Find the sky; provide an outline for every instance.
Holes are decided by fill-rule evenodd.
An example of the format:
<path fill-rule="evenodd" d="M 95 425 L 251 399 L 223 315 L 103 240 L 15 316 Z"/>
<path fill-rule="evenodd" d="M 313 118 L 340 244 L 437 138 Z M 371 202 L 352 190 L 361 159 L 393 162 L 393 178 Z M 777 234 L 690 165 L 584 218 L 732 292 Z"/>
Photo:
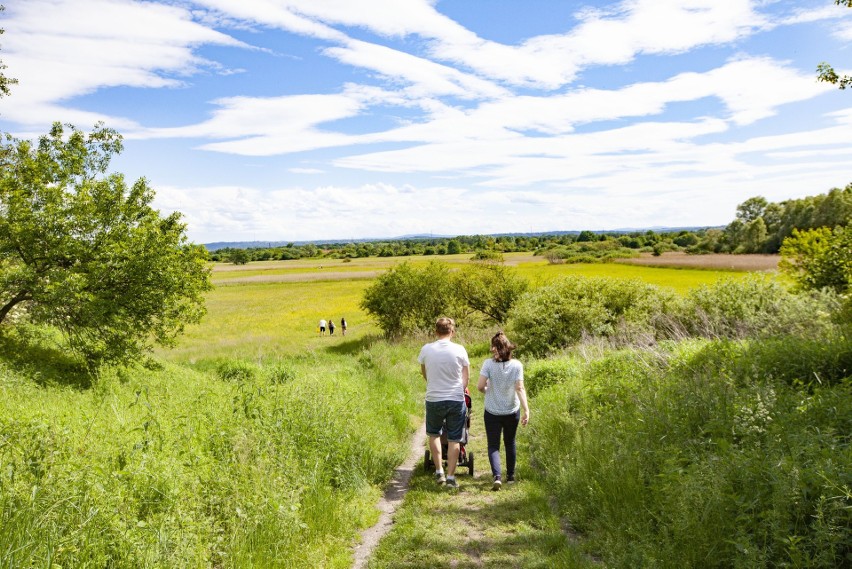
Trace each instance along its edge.
<path fill-rule="evenodd" d="M 638 0 L 623 2 L 547 0 L 5 0 L 0 51 L 8 76 L 19 79 L 10 96 L 0 100 L 0 129 L 19 138 L 37 138 L 57 120 L 89 132 L 99 120 L 123 134 L 125 145 L 110 167 L 132 181 L 144 176 L 156 191 L 155 207 L 165 214 L 180 210 L 194 242 L 344 240 L 425 234 L 448 235 L 719 226 L 734 220 L 737 205 L 758 194 L 773 202 L 819 194 L 852 183 L 852 92 L 816 81 L 816 65 L 826 60 L 841 72 L 852 73 L 852 10 L 828 0 Z"/>

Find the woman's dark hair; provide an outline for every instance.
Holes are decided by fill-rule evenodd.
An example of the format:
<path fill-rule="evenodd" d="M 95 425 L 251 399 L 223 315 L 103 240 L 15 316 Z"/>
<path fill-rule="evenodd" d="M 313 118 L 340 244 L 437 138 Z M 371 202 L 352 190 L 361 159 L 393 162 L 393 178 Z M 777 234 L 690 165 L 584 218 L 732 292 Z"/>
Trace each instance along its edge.
<path fill-rule="evenodd" d="M 512 357 L 512 353 L 516 346 L 512 343 L 509 340 L 503 331 L 498 331 L 492 338 L 491 345 L 496 351 L 495 360 L 500 362 L 509 361 Z"/>

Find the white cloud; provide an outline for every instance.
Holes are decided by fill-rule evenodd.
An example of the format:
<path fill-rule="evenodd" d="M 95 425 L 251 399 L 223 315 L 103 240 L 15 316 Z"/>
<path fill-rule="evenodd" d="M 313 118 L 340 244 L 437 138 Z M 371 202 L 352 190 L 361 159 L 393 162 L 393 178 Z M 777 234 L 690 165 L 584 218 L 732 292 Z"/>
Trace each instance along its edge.
<path fill-rule="evenodd" d="M 294 167 L 287 170 L 290 172 L 296 174 L 311 174 L 309 175 L 318 174 L 322 174 L 326 172 L 320 169 L 314 168 L 310 168 Z"/>
<path fill-rule="evenodd" d="M 727 43 L 748 35 L 766 23 L 765 19 L 752 9 L 750 0 L 731 0 L 713 3 L 696 0 L 631 0 L 618 5 L 608 13 L 589 11 L 578 14 L 581 18 L 580 25 L 563 34 L 532 37 L 517 48 L 478 39 L 459 42 L 456 38 L 437 37 L 432 51 L 436 57 L 463 64 L 491 78 L 504 80 L 512 84 L 554 89 L 572 81 L 580 69 L 593 65 L 612 65 L 628 63 L 641 53 L 648 54 L 680 53 L 703 45 Z"/>
<path fill-rule="evenodd" d="M 493 97 L 507 94 L 507 91 L 492 83 L 449 67 L 387 47 L 355 40 L 346 42 L 346 46 L 328 48 L 323 52 L 343 63 L 377 71 L 392 84 L 405 85 L 410 83 L 414 86 L 408 90 L 407 96 L 414 98 L 425 96 L 443 96 L 447 95 L 466 99 L 470 98 Z"/>
<path fill-rule="evenodd" d="M 41 124 L 55 120 L 79 119 L 85 117 L 105 119 L 107 114 L 62 109 L 56 106 L 57 102 L 107 87 L 124 86 L 143 88 L 172 87 L 181 85 L 181 77 L 218 65 L 197 56 L 192 48 L 205 43 L 247 47 L 230 37 L 193 22 L 190 13 L 178 7 L 125 0 L 30 0 L 8 5 L 4 40 L 4 59 L 9 68 L 9 74 L 20 81 L 15 87 L 16 104 L 4 112 L 4 116 L 23 124 Z M 133 122 L 111 117 L 110 124 L 132 126 Z"/>

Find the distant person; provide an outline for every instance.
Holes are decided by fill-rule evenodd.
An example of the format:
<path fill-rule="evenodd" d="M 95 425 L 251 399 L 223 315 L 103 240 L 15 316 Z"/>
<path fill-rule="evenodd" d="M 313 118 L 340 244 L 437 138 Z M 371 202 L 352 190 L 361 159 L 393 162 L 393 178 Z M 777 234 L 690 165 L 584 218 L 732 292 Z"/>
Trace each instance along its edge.
<path fill-rule="evenodd" d="M 326 321 L 322 318 L 319 322 L 319 327 L 320 335 L 324 335 L 326 330 Z"/>
<path fill-rule="evenodd" d="M 502 476 L 500 456 L 500 439 L 502 434 L 506 452 L 506 483 L 515 482 L 516 450 L 516 434 L 519 423 L 526 426 L 529 420 L 529 408 L 523 380 L 523 365 L 511 356 L 515 347 L 501 330 L 495 334 L 491 341 L 491 349 L 492 357 L 483 362 L 477 386 L 479 391 L 485 393 L 484 404 L 484 417 L 489 459 L 493 477 L 492 490 L 499 490 L 502 484 Z"/>
<path fill-rule="evenodd" d="M 329 320 L 328 323 L 329 333 L 330 335 L 334 335 L 335 327 L 333 320 Z"/>
<path fill-rule="evenodd" d="M 418 357 L 422 375 L 426 381 L 425 407 L 426 411 L 426 431 L 429 441 L 429 446 L 435 467 L 435 479 L 438 485 L 446 484 L 450 487 L 457 488 L 455 474 L 467 411 L 465 403 L 464 391 L 469 381 L 469 362 L 468 355 L 464 347 L 451 341 L 455 333 L 454 320 L 442 316 L 436 321 L 435 330 L 437 340 L 423 346 Z M 447 472 L 445 477 L 443 469 L 441 436 L 445 420 L 447 432 Z"/>
<path fill-rule="evenodd" d="M 345 318 L 341 317 L 340 321 L 341 333 L 344 337 L 345 336 L 347 329 L 347 324 Z"/>

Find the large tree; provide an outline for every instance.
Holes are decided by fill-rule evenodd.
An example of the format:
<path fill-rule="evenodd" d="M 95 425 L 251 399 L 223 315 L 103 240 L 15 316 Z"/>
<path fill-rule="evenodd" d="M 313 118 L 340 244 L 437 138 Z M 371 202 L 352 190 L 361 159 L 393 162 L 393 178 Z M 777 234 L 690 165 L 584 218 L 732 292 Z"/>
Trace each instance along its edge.
<path fill-rule="evenodd" d="M 842 90 L 848 87 L 852 87 L 852 76 L 845 75 L 843 76 L 839 76 L 831 65 L 825 62 L 819 64 L 817 68 L 818 76 L 818 80 L 838 85 L 838 87 Z M 835 0 L 835 4 L 852 8 L 852 0 Z"/>
<path fill-rule="evenodd" d="M 155 194 L 143 177 L 129 187 L 121 173 L 107 173 L 111 158 L 122 150 L 122 139 L 116 132 L 99 125 L 89 134 L 57 124 L 36 143 L 7 137 L 0 144 L 0 325 L 14 312 L 22 312 L 33 322 L 55 326 L 65 335 L 71 349 L 85 358 L 92 369 L 107 363 L 124 364 L 144 359 L 154 344 L 171 345 L 186 323 L 197 322 L 204 313 L 203 294 L 211 288 L 205 249 L 188 241 L 179 212 L 164 216 L 150 206 Z"/>

